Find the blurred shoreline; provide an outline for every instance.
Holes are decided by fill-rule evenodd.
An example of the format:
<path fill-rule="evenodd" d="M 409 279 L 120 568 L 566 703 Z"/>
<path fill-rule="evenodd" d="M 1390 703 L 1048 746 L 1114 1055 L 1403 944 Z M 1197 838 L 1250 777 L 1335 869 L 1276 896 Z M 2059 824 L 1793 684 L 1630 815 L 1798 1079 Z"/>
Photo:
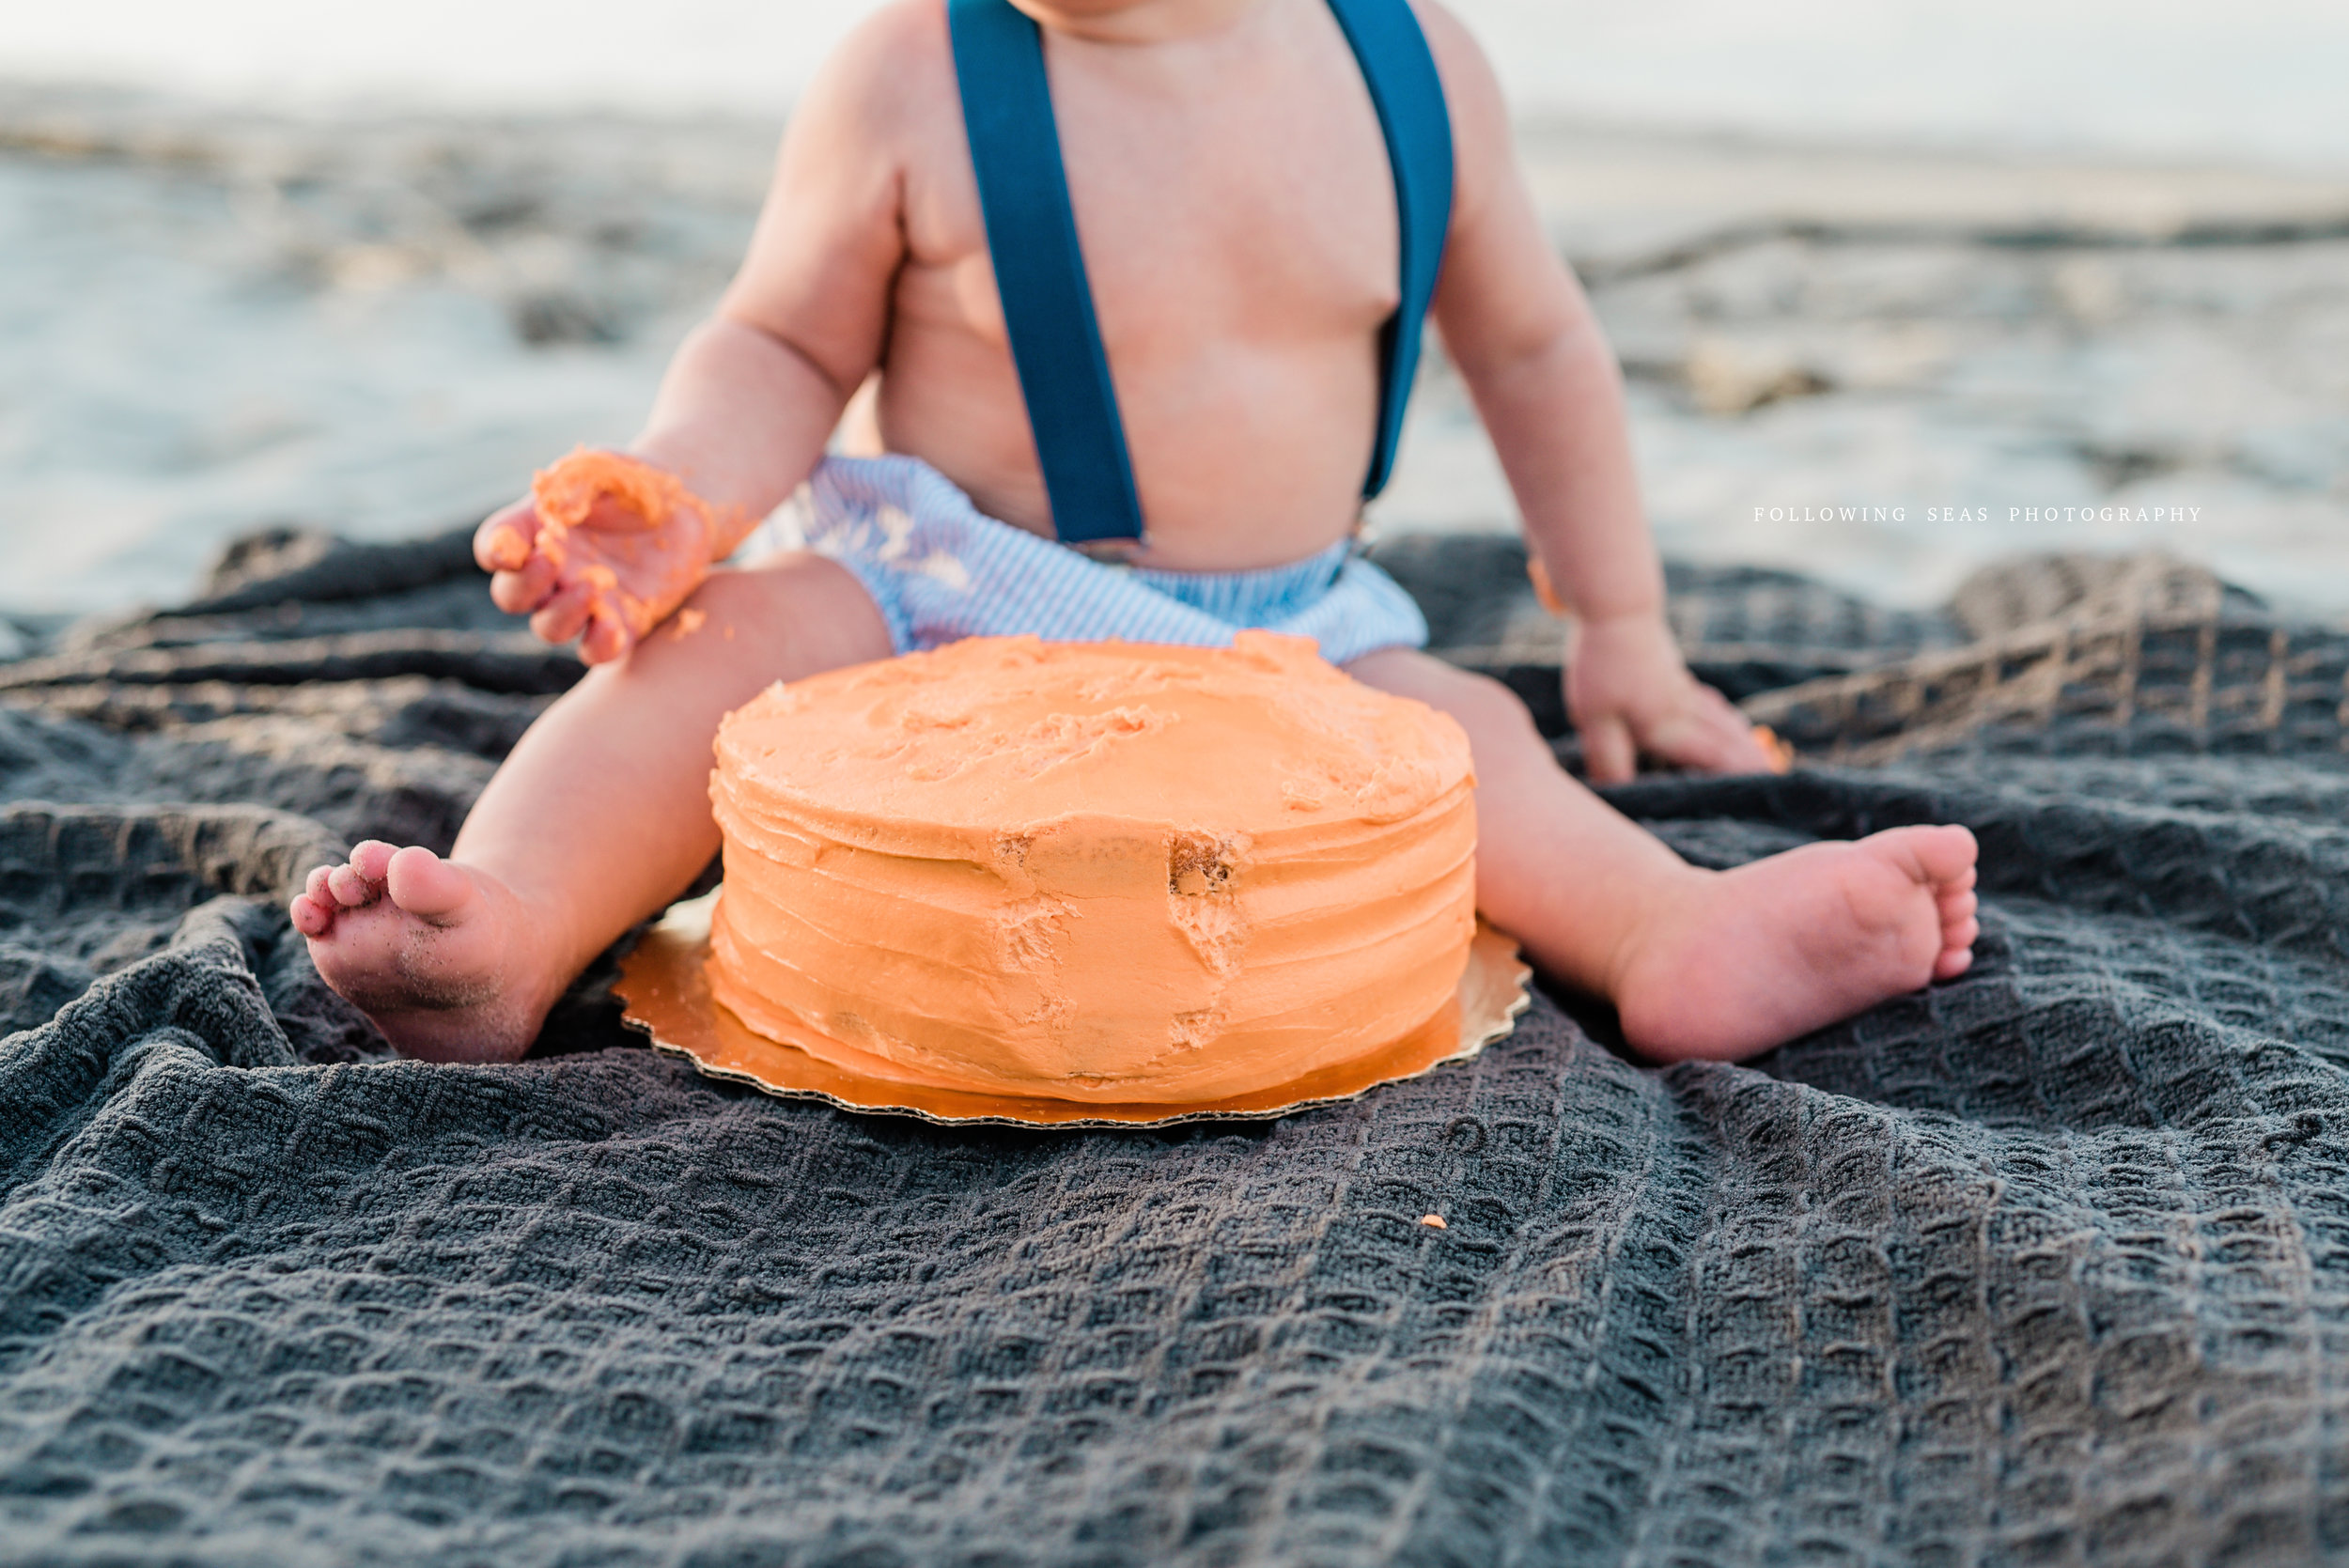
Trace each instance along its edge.
<path fill-rule="evenodd" d="M 1651 514 L 1668 553 L 1793 567 L 1893 603 L 1931 602 L 1983 559 L 2019 549 L 2170 549 L 2272 598 L 2332 613 L 2349 609 L 2349 176 L 2147 158 L 2095 158 L 1634 130 L 1538 119 L 1520 132 L 1526 170 L 1553 237 L 1585 279 L 1626 366 Z M 676 339 L 716 296 L 746 239 L 781 120 L 729 115 L 261 114 L 144 93 L 17 84 L 0 91 L 0 613 L 54 615 L 176 597 L 230 534 L 288 521 L 381 538 L 443 528 L 500 501 L 563 449 L 628 436 Z M 1436 363 L 1377 524 L 1385 529 L 1507 529 L 1513 509 L 1460 386 Z"/>
<path fill-rule="evenodd" d="M 2148 8 L 2139 0 L 1686 0 L 1632 8 L 1592 0 L 1444 0 L 1482 44 L 1516 113 L 1671 132 L 1703 127 L 1766 141 L 1817 136 L 1844 144 L 2128 157 L 2216 155 L 2239 163 L 2349 171 L 2349 117 L 2340 113 L 2341 83 L 2349 79 L 2349 13 L 2332 0 L 2248 0 Z M 217 0 L 197 8 L 162 0 L 83 0 L 73 6 L 0 8 L 0 61 L 25 81 L 107 81 L 301 115 L 368 117 L 387 107 L 425 115 L 590 110 L 656 119 L 680 109 L 778 118 L 848 30 L 888 0 L 688 0 L 662 8 L 581 5 L 574 0 L 409 0 L 397 7 L 339 11 L 300 0 Z"/>

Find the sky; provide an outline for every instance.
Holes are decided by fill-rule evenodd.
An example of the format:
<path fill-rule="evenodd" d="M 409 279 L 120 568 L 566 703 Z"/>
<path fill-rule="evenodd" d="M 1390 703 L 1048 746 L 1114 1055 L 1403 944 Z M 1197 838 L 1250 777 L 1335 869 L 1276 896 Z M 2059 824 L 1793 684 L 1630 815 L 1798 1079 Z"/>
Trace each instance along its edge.
<path fill-rule="evenodd" d="M 1680 128 L 2073 150 L 2349 169 L 2349 5 L 2337 0 L 1448 0 L 1486 44 L 1520 114 Z M 552 0 L 404 0 L 397 6 L 327 6 L 306 0 L 78 0 L 0 6 L 0 77 L 129 84 L 305 112 L 391 105 L 781 113 L 835 39 L 879 0 L 666 0 L 656 6 Z"/>

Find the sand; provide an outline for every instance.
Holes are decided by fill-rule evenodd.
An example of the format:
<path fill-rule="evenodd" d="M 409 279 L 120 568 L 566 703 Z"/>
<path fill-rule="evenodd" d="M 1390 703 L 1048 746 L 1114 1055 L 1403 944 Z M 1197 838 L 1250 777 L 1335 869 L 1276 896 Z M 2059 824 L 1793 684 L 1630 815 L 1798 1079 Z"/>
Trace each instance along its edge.
<path fill-rule="evenodd" d="M 2015 548 L 2169 548 L 2290 603 L 2349 611 L 2349 178 L 2193 166 L 1781 145 L 1551 125 L 1524 132 L 1527 166 L 1553 235 L 1583 272 L 1626 366 L 1644 484 L 1660 542 L 1684 558 L 1795 566 L 1891 603 L 1934 603 L 1974 566 Z M 572 445 L 625 440 L 681 332 L 711 303 L 746 239 L 777 127 L 750 118 L 267 118 L 142 98 L 14 88 L 0 110 L 0 333 L 10 346 L 0 393 L 1 612 L 20 620 L 176 595 L 226 536 L 261 522 L 297 521 L 382 538 L 478 519 Z M 1510 501 L 1460 387 L 1436 356 L 1376 525 L 1387 531 L 1509 529 Z"/>

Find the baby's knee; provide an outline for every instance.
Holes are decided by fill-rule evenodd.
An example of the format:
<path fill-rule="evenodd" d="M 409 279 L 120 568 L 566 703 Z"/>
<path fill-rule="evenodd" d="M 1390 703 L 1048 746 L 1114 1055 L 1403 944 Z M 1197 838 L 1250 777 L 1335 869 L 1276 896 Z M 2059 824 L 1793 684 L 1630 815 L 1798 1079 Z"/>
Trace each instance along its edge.
<path fill-rule="evenodd" d="M 1369 654 L 1348 665 L 1348 672 L 1364 683 L 1397 695 L 1412 698 L 1444 712 L 1458 722 L 1479 752 L 1489 746 L 1518 744 L 1528 740 L 1542 744 L 1529 709 L 1507 686 L 1491 677 L 1455 666 L 1416 650 L 1388 649 Z"/>
<path fill-rule="evenodd" d="M 1475 672 L 1455 670 L 1459 706 L 1455 715 L 1472 735 L 1485 734 L 1514 739 L 1540 739 L 1532 716 L 1524 702 L 1502 681 Z"/>
<path fill-rule="evenodd" d="M 835 561 L 808 551 L 792 551 L 747 567 L 722 568 L 712 572 L 687 600 L 680 613 L 693 612 L 697 629 L 712 629 L 727 643 L 745 638 L 762 646 L 781 642 L 821 665 L 863 662 L 887 657 L 894 649 L 886 619 L 858 579 Z"/>
<path fill-rule="evenodd" d="M 1527 705 L 1501 681 L 1479 673 L 1432 661 L 1438 664 L 1438 695 L 1427 700 L 1457 721 L 1479 751 L 1493 745 L 1542 744 Z"/>

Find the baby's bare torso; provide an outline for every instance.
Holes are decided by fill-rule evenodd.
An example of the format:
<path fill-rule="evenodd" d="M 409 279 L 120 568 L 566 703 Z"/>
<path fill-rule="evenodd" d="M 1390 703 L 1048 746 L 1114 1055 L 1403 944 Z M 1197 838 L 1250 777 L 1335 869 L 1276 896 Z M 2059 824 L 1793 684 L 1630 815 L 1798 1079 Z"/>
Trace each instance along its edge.
<path fill-rule="evenodd" d="M 1378 121 L 1353 55 L 1323 0 L 1263 0 L 1209 36 L 1143 45 L 1099 42 L 1047 30 L 1046 57 L 1074 210 L 1149 534 L 1146 561 L 1175 569 L 1244 569 L 1300 559 L 1344 536 L 1355 523 L 1378 414 L 1378 330 L 1396 306 L 1398 226 L 1392 179 Z M 786 180 L 793 160 L 892 161 L 898 250 L 883 294 L 877 429 L 887 450 L 926 458 L 1002 520 L 1049 536 L 1052 525 L 998 301 L 941 3 L 911 0 L 851 46 L 834 69 L 852 77 L 870 69 L 861 52 L 885 49 L 893 83 L 858 85 L 859 113 L 819 106 L 815 144 L 786 150 Z M 881 217 L 869 179 L 814 178 L 795 210 L 808 230 L 846 233 Z M 800 341 L 829 294 L 821 275 L 778 282 L 784 334 Z M 755 304 L 759 249 L 822 257 L 805 242 L 756 248 L 736 296 Z M 808 199 L 854 210 L 810 211 Z"/>

